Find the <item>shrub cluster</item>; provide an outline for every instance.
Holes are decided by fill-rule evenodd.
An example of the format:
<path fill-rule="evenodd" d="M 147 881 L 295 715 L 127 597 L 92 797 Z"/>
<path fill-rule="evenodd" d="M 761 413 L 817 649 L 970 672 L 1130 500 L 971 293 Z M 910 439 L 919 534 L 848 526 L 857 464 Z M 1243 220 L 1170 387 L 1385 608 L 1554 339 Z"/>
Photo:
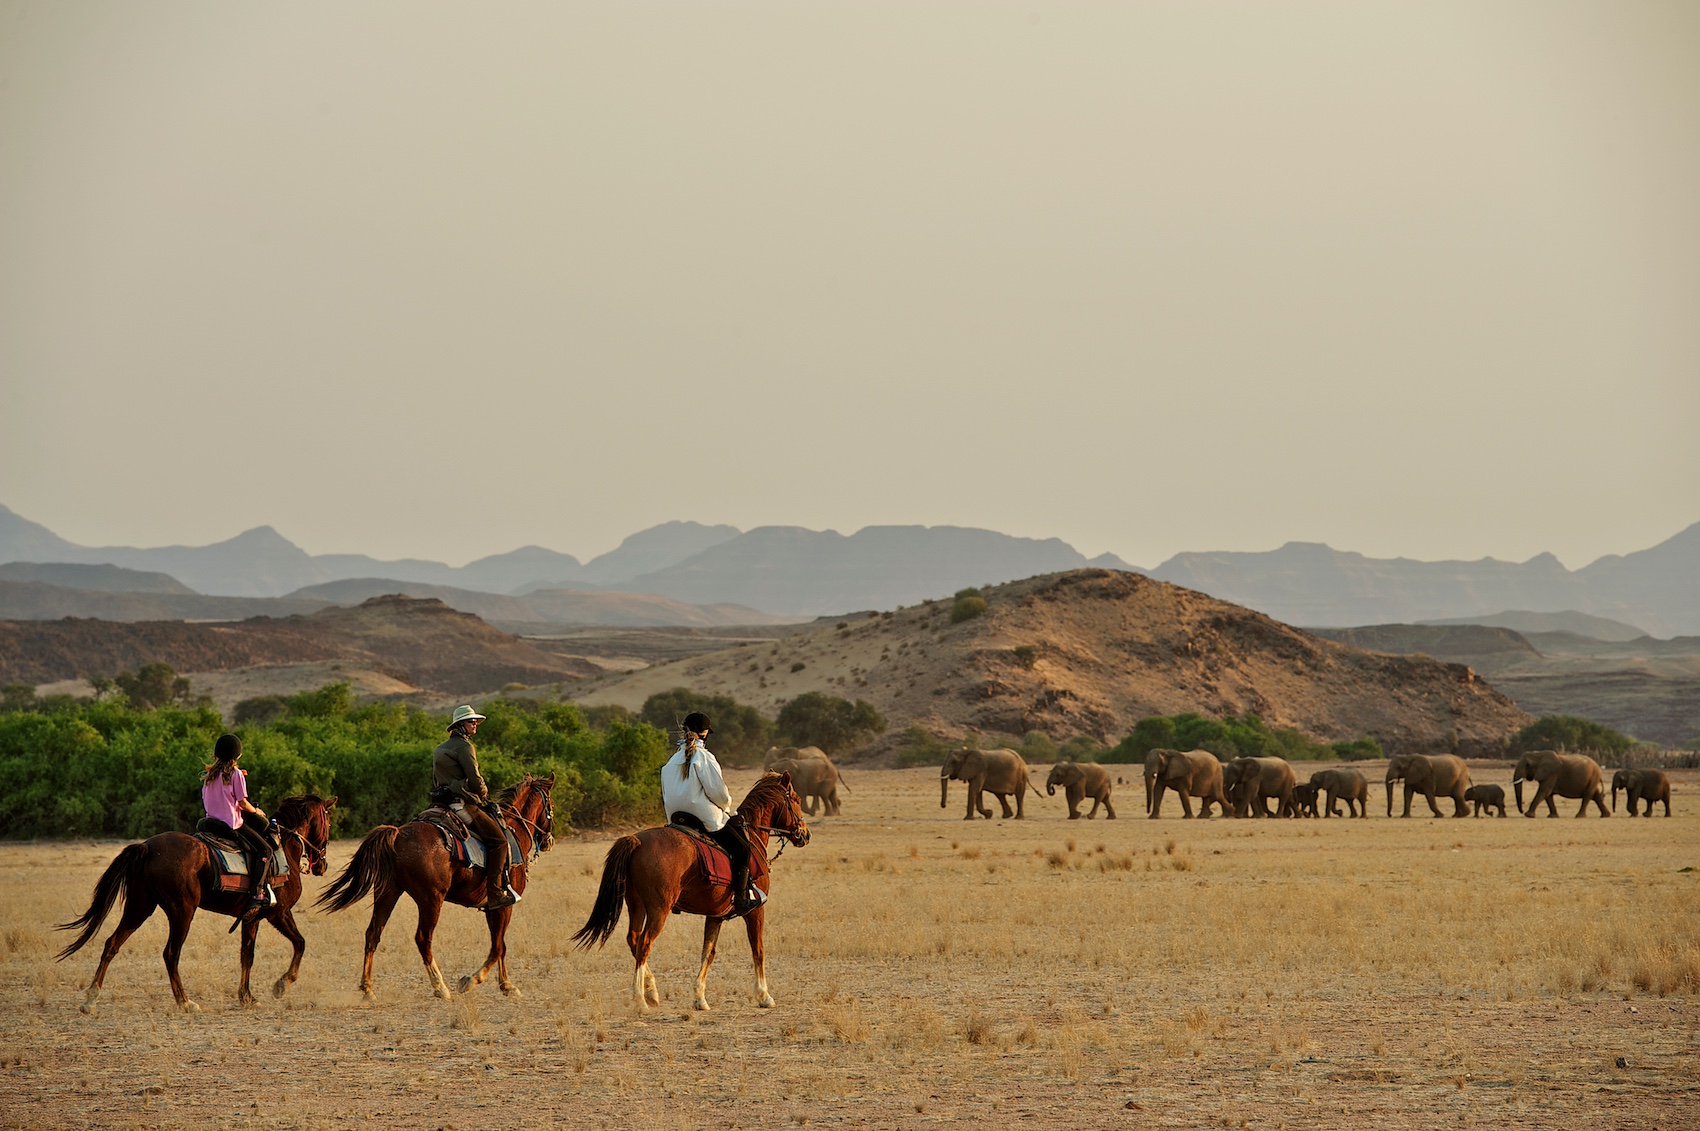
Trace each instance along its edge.
<path fill-rule="evenodd" d="M 1550 750 L 1612 756 L 1625 754 L 1640 745 L 1637 740 L 1602 724 L 1581 717 L 1549 714 L 1519 731 L 1512 741 L 1510 751 L 1512 758 L 1529 751 Z"/>
<path fill-rule="evenodd" d="M 1153 716 L 1140 720 L 1128 736 L 1097 759 L 1105 763 L 1141 763 L 1153 748 L 1209 750 L 1220 758 L 1274 756 L 1292 761 L 1330 759 L 1339 757 L 1366 758 L 1381 757 L 1380 745 L 1368 736 L 1350 743 L 1325 744 L 1314 742 L 1298 731 L 1286 728 L 1272 728 L 1254 713 L 1214 720 L 1191 712 L 1170 716 Z"/>
<path fill-rule="evenodd" d="M 979 589 L 970 587 L 956 592 L 949 617 L 951 624 L 960 623 L 983 614 L 987 608 L 987 604 Z"/>
<path fill-rule="evenodd" d="M 174 705 L 140 710 L 121 694 L 90 700 L 29 701 L 12 692 L 0 717 L 0 773 L 10 786 L 0 797 L 0 836 L 19 838 L 52 836 L 141 837 L 172 829 L 189 830 L 201 814 L 201 776 L 225 723 L 213 707 Z M 347 684 L 336 684 L 285 699 L 283 710 L 266 723 L 246 722 L 236 726 L 256 803 L 269 811 L 285 796 L 310 791 L 340 798 L 333 815 L 338 835 L 357 835 L 377 824 L 403 822 L 425 807 L 431 776 L 431 749 L 444 738 L 447 718 L 395 703 L 354 704 Z M 671 755 L 664 733 L 645 723 L 614 718 L 602 729 L 592 729 L 575 706 L 499 698 L 481 707 L 488 717 L 477 737 L 481 768 L 494 789 L 509 784 L 526 772 L 558 775 L 554 792 L 558 826 L 640 822 L 660 819 L 658 767 Z"/>

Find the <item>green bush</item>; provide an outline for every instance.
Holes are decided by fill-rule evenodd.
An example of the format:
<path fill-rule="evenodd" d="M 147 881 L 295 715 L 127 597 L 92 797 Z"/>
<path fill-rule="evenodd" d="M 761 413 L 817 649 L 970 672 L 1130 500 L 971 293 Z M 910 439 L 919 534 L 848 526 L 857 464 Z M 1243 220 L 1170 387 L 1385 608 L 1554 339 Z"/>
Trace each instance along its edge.
<path fill-rule="evenodd" d="M 979 616 L 987 610 L 987 602 L 981 597 L 976 595 L 959 597 L 954 601 L 949 619 L 952 624 L 960 623 Z"/>
<path fill-rule="evenodd" d="M 99 700 L 38 700 L 19 710 L 24 697 L 14 697 L 0 713 L 0 772 L 12 786 L 0 794 L 0 835 L 8 837 L 146 837 L 164 830 L 189 830 L 201 815 L 200 782 L 216 739 L 226 728 L 216 709 L 168 705 L 143 711 L 125 696 Z M 270 812 L 285 796 L 309 791 L 339 797 L 332 824 L 339 835 L 359 835 L 377 824 L 405 822 L 425 806 L 431 778 L 431 751 L 445 737 L 447 718 L 389 702 L 355 705 L 347 684 L 337 684 L 287 698 L 283 713 L 269 721 L 238 724 L 255 803 Z M 659 768 L 671 754 L 664 733 L 644 722 L 614 718 L 602 729 L 591 728 L 575 707 L 532 700 L 497 699 L 482 707 L 488 718 L 477 735 L 481 769 L 494 789 L 506 786 L 527 772 L 558 775 L 554 795 L 558 827 L 659 821 Z"/>
<path fill-rule="evenodd" d="M 1026 733 L 1017 749 L 1025 761 L 1040 763 L 1052 763 L 1058 760 L 1057 748 L 1048 735 L 1041 731 L 1034 730 Z"/>
<path fill-rule="evenodd" d="M 946 756 L 958 748 L 958 744 L 953 744 L 934 735 L 919 725 L 906 728 L 903 738 L 892 759 L 894 765 L 903 768 L 926 764 L 942 764 Z"/>
<path fill-rule="evenodd" d="M 886 722 L 871 705 L 861 699 L 854 702 L 816 692 L 809 692 L 798 696 L 782 706 L 777 719 L 776 732 L 781 744 L 800 747 L 813 745 L 834 756 L 846 752 L 868 737 L 885 731 Z"/>
<path fill-rule="evenodd" d="M 677 727 L 686 715 L 696 710 L 709 715 L 714 732 L 708 745 L 721 763 L 736 767 L 759 766 L 766 751 L 773 744 L 774 724 L 753 707 L 741 704 L 731 697 L 704 695 L 681 687 L 649 696 L 638 715 L 643 721 L 665 732 Z"/>
<path fill-rule="evenodd" d="M 1236 757 L 1279 756 L 1290 761 L 1331 759 L 1337 756 L 1333 747 L 1312 741 L 1296 730 L 1270 727 L 1257 715 L 1249 712 L 1243 716 L 1212 719 L 1190 712 L 1170 717 L 1153 716 L 1140 720 L 1129 735 L 1114 747 L 1099 754 L 1098 761 L 1116 763 L 1142 763 L 1151 749 L 1164 748 L 1184 750 L 1205 749 L 1226 760 Z"/>
<path fill-rule="evenodd" d="M 1519 731 L 1512 741 L 1510 751 L 1513 758 L 1529 751 L 1548 749 L 1594 755 L 1621 755 L 1641 745 L 1634 739 L 1602 724 L 1581 717 L 1549 714 Z"/>
<path fill-rule="evenodd" d="M 1342 760 L 1374 760 L 1382 758 L 1385 754 L 1381 745 L 1375 738 L 1366 737 L 1350 742 L 1343 741 L 1332 743 L 1331 748 L 1335 756 Z"/>

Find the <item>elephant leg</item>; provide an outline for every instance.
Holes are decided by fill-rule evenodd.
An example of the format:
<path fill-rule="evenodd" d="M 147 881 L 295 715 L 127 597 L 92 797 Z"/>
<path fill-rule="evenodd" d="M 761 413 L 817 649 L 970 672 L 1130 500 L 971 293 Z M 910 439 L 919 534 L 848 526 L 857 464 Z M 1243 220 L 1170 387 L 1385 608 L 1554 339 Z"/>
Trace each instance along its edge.
<path fill-rule="evenodd" d="M 1159 818 L 1162 800 L 1166 788 L 1161 782 L 1154 784 L 1151 803 L 1148 816 L 1152 819 Z"/>
<path fill-rule="evenodd" d="M 1404 806 L 1402 816 L 1408 819 L 1411 815 L 1411 809 L 1416 791 L 1415 786 L 1407 780 L 1404 785 Z"/>
<path fill-rule="evenodd" d="M 1194 815 L 1189 795 L 1189 790 L 1180 788 L 1177 792 L 1177 796 L 1183 810 L 1183 819 L 1191 819 Z"/>
<path fill-rule="evenodd" d="M 994 795 L 998 800 L 1002 809 L 1002 818 L 1008 819 L 1016 815 L 1016 811 L 1010 805 L 1007 793 L 998 793 Z"/>
<path fill-rule="evenodd" d="M 1106 812 L 1106 820 L 1112 820 L 1117 818 L 1109 796 L 1107 794 L 1103 799 L 1103 805 Z M 1651 807 L 1649 806 L 1649 812 Z"/>

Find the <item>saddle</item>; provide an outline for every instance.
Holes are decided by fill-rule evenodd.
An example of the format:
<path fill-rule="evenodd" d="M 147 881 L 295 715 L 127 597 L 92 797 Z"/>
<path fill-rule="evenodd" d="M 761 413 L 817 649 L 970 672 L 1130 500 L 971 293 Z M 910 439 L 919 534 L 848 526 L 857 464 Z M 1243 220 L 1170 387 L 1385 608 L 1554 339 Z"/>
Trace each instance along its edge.
<path fill-rule="evenodd" d="M 413 820 L 431 825 L 441 836 L 453 863 L 459 866 L 482 869 L 486 861 L 486 850 L 482 840 L 473 835 L 464 821 L 450 809 L 443 807 L 433 807 L 420 812 Z M 526 861 L 513 830 L 504 821 L 503 830 L 508 843 L 510 867 L 523 867 Z"/>
<path fill-rule="evenodd" d="M 684 834 L 692 841 L 698 856 L 698 865 L 704 880 L 712 885 L 730 887 L 732 883 L 732 867 L 729 854 L 708 836 L 690 814 L 676 814 L 666 827 Z"/>
<path fill-rule="evenodd" d="M 232 835 L 214 831 L 204 817 L 197 825 L 194 835 L 207 846 L 214 866 L 217 885 L 220 891 L 235 892 L 252 891 L 253 880 L 250 874 L 250 849 Z M 280 846 L 271 854 L 266 882 L 272 886 L 289 875 L 289 861 Z"/>

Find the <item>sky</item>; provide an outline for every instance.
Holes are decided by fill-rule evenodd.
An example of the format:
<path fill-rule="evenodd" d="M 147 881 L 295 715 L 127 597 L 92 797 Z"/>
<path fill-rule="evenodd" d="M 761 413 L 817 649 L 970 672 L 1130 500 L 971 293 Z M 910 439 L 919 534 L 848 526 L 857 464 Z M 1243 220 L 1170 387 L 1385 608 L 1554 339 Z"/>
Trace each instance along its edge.
<path fill-rule="evenodd" d="M 1523 559 L 1550 550 L 1570 566 L 1656 544 L 1700 517 L 1700 5 L 1624 2 L 1218 3 L 782 2 L 132 4 L 0 0 L 0 503 L 80 544 L 203 544 L 267 523 L 308 550 L 463 561 L 533 543 L 588 558 L 663 520 L 855 530 L 870 524 L 971 525 L 1068 542 L 1149 567 L 1182 550 L 1266 550 L 1299 539 L 1382 557 Z"/>

